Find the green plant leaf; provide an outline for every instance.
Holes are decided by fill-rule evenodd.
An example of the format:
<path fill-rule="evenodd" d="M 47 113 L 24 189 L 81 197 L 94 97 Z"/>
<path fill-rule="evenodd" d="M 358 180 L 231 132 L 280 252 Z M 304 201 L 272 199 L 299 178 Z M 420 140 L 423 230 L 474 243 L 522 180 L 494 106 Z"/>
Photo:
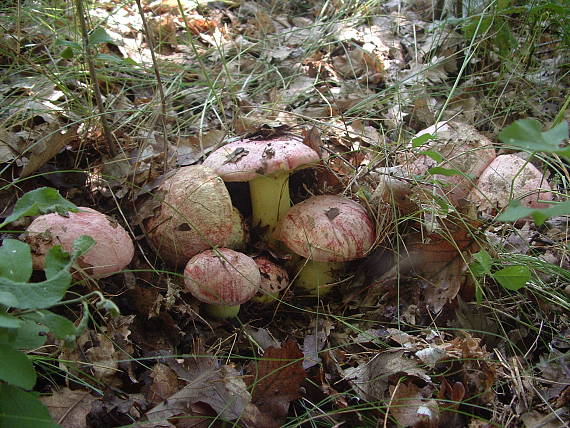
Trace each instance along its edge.
<path fill-rule="evenodd" d="M 81 256 L 87 252 L 95 245 L 96 241 L 88 235 L 82 235 L 75 239 L 73 243 L 72 250 L 72 259 L 75 259 Z"/>
<path fill-rule="evenodd" d="M 18 318 L 6 313 L 0 313 L 0 328 L 13 329 L 20 327 L 22 323 L 22 321 Z"/>
<path fill-rule="evenodd" d="M 47 409 L 36 396 L 36 394 L 28 392 L 7 384 L 0 384 L 0 427 L 35 428 L 61 428 L 61 426 L 55 423 L 50 416 Z"/>
<path fill-rule="evenodd" d="M 8 278 L 13 281 L 22 282 L 27 282 L 30 278 L 32 274 L 32 259 L 29 246 L 25 243 L 14 239 L 5 239 L 0 248 L 0 277 Z"/>
<path fill-rule="evenodd" d="M 419 147 L 423 145 L 429 141 L 436 138 L 435 137 L 435 136 L 429 133 L 426 133 L 412 139 L 412 147 L 415 148 Z"/>
<path fill-rule="evenodd" d="M 525 286 L 526 282 L 530 281 L 531 275 L 529 267 L 524 265 L 512 265 L 514 266 L 509 266 L 497 271 L 492 275 L 495 280 L 504 288 L 510 290 L 515 291 Z"/>
<path fill-rule="evenodd" d="M 36 382 L 36 374 L 32 363 L 28 357 L 22 352 L 9 345 L 4 344 L 0 344 L 0 361 L 2 362 L 0 365 L 0 380 L 4 381 L 10 384 L 26 389 L 32 389 Z"/>
<path fill-rule="evenodd" d="M 103 27 L 99 27 L 95 29 L 89 34 L 89 44 L 93 45 L 105 43 L 115 43 L 113 39 L 107 32 Z"/>
<path fill-rule="evenodd" d="M 43 309 L 53 305 L 60 301 L 71 284 L 71 274 L 66 270 L 60 270 L 57 274 L 45 281 L 36 283 L 18 282 L 12 281 L 8 279 L 0 277 L 0 287 L 14 296 L 16 301 L 9 306 L 20 309 Z"/>
<path fill-rule="evenodd" d="M 497 221 L 512 222 L 525 217 L 532 216 L 535 223 L 539 226 L 543 224 L 548 218 L 570 214 L 570 201 L 567 201 L 555 204 L 547 208 L 539 209 L 526 207 L 521 205 L 520 201 L 516 200 L 513 200 L 504 212 L 497 217 Z"/>
<path fill-rule="evenodd" d="M 54 334 L 56 338 L 63 340 L 67 343 L 74 341 L 78 332 L 76 326 L 69 319 L 46 310 L 41 310 L 21 315 L 22 319 L 36 322 L 44 325 L 48 328 L 50 332 Z"/>
<path fill-rule="evenodd" d="M 433 167 L 428 169 L 428 173 L 435 175 L 437 174 L 447 176 L 463 175 L 464 174 L 460 171 L 456 169 L 452 169 L 441 167 Z"/>
<path fill-rule="evenodd" d="M 8 307 L 14 307 L 18 302 L 18 301 L 15 296 L 11 293 L 6 291 L 0 291 L 0 305 L 2 305 Z"/>
<path fill-rule="evenodd" d="M 439 153 L 435 151 L 431 150 L 424 150 L 426 151 L 422 151 L 421 154 L 429 157 L 435 161 L 439 163 L 443 161 L 443 156 Z"/>
<path fill-rule="evenodd" d="M 22 320 L 22 323 L 18 329 L 10 329 L 0 328 L 0 343 L 10 345 L 17 349 L 33 349 L 43 345 L 47 339 L 47 328 L 32 321 Z"/>
<path fill-rule="evenodd" d="M 69 253 L 65 252 L 59 244 L 49 249 L 44 259 L 44 271 L 48 280 L 51 279 L 57 275 L 62 271 L 70 267 L 72 262 L 72 258 Z"/>
<path fill-rule="evenodd" d="M 120 315 L 120 311 L 116 304 L 110 300 L 106 299 L 99 301 L 96 305 L 98 309 L 102 309 L 109 313 L 112 317 L 116 317 Z"/>
<path fill-rule="evenodd" d="M 61 50 L 60 56 L 64 59 L 70 59 L 74 57 L 74 50 L 72 47 L 68 46 L 62 51 Z"/>
<path fill-rule="evenodd" d="M 52 212 L 56 212 L 63 215 L 70 211 L 74 212 L 78 211 L 77 206 L 62 197 L 57 190 L 47 187 L 42 187 L 24 194 L 16 203 L 13 212 L 0 226 L 0 228 L 22 217 L 29 216 L 33 216 Z"/>
<path fill-rule="evenodd" d="M 491 274 L 491 270 L 493 262 L 491 255 L 485 250 L 481 250 L 473 255 L 475 262 L 470 266 L 474 274 L 482 276 L 483 275 L 487 275 Z"/>
<path fill-rule="evenodd" d="M 526 150 L 534 152 L 540 151 L 550 153 L 556 153 L 568 157 L 570 156 L 570 146 L 564 147 L 560 145 L 562 141 L 568 137 L 568 123 L 563 121 L 548 131 L 541 132 L 541 123 L 534 119 L 521 119 L 503 129 L 499 135 L 499 139 L 504 143 Z"/>

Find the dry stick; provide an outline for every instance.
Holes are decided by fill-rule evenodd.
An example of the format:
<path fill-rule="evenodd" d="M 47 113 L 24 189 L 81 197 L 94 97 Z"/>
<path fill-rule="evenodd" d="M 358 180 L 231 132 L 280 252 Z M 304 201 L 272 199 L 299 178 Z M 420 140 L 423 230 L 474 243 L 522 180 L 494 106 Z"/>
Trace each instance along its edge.
<path fill-rule="evenodd" d="M 107 148 L 112 157 L 117 156 L 118 150 L 108 125 L 105 111 L 100 90 L 98 83 L 91 49 L 83 7 L 82 0 L 75 0 L 79 22 L 81 29 L 84 50 L 89 71 L 90 78 L 92 82 L 95 98 L 100 116 L 101 123 L 106 141 Z"/>
<path fill-rule="evenodd" d="M 154 49 L 154 43 L 151 31 L 148 26 L 140 0 L 136 0 L 137 7 L 143 24 L 143 28 L 147 38 L 147 41 L 151 56 L 154 72 L 157 82 L 157 87 L 160 99 L 161 107 L 160 121 L 163 129 L 164 155 L 164 171 L 167 171 L 168 159 L 168 146 L 167 131 L 165 119 L 166 115 L 166 103 L 165 96 L 161 80 L 160 71 L 156 59 Z"/>

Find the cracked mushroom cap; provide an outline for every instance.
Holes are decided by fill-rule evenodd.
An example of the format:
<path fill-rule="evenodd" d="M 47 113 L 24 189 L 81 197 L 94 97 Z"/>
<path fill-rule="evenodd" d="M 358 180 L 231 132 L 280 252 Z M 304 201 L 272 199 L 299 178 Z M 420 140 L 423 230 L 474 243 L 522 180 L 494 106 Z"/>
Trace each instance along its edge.
<path fill-rule="evenodd" d="M 219 305 L 239 305 L 251 299 L 259 289 L 261 278 L 259 270 L 254 260 L 246 255 L 227 248 L 222 248 L 215 250 L 208 250 L 196 255 L 190 259 L 184 270 L 184 279 L 187 290 L 199 300 L 205 303 Z"/>
<path fill-rule="evenodd" d="M 493 215 L 507 207 L 511 199 L 519 199 L 522 205 L 531 208 L 544 208 L 551 205 L 540 201 L 552 201 L 551 188 L 545 177 L 532 163 L 514 154 L 504 154 L 496 157 L 494 161 L 485 169 L 479 178 L 477 185 L 471 192 L 468 197 L 478 208 L 482 212 Z"/>
<path fill-rule="evenodd" d="M 275 234 L 276 238 L 284 242 L 291 251 L 310 260 L 322 262 L 344 262 L 364 257 L 375 243 L 375 228 L 364 207 L 348 198 L 336 195 L 324 195 L 312 197 L 292 207 L 278 224 Z"/>
<path fill-rule="evenodd" d="M 109 276 L 125 268 L 133 258 L 134 252 L 134 247 L 130 237 L 123 227 L 105 215 L 91 208 L 79 207 L 79 212 L 70 212 L 65 216 L 54 213 L 39 216 L 27 227 L 25 240 L 30 245 L 32 252 L 34 269 L 43 269 L 44 257 L 52 246 L 59 245 L 67 252 L 71 252 L 74 240 L 83 235 L 88 235 L 97 242 L 89 251 L 78 259 L 78 264 L 93 276 L 99 278 Z"/>
<path fill-rule="evenodd" d="M 303 143 L 300 138 L 292 136 L 281 136 L 270 140 L 259 140 L 243 139 L 232 142 L 216 150 L 205 159 L 203 165 L 211 168 L 227 182 L 244 182 L 249 181 L 259 176 L 265 176 L 280 171 L 293 170 L 306 164 L 320 161 L 318 153 Z"/>
<path fill-rule="evenodd" d="M 147 237 L 161 257 L 169 263 L 175 266 L 182 266 L 193 256 L 204 250 L 217 246 L 227 246 L 232 232 L 232 213 L 233 209 L 228 191 L 222 179 L 210 169 L 201 165 L 181 167 L 175 174 L 164 181 L 155 192 L 157 199 L 151 200 L 151 203 L 161 202 L 155 211 L 155 215 L 146 220 Z"/>
<path fill-rule="evenodd" d="M 260 271 L 261 279 L 260 289 L 266 294 L 273 295 L 277 295 L 289 285 L 289 277 L 286 270 L 270 260 L 267 257 L 259 256 L 254 259 Z"/>

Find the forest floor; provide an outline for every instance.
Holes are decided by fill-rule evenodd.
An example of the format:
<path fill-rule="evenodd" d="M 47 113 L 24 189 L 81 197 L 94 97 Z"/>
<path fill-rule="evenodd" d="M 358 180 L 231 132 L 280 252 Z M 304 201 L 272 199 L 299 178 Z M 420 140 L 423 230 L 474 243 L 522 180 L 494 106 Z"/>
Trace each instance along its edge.
<path fill-rule="evenodd" d="M 568 217 L 561 214 L 539 222 L 535 216 L 508 223 L 497 218 L 509 200 L 488 207 L 463 198 L 452 202 L 431 191 L 459 173 L 442 162 L 474 141 L 487 141 L 498 154 L 517 154 L 539 170 L 554 203 L 566 201 L 570 175 L 566 158 L 555 153 L 524 151 L 499 138 L 504 129 L 521 119 L 535 118 L 546 130 L 570 120 L 570 13 L 561 1 L 509 2 L 463 2 L 330 0 L 256 1 L 157 0 L 150 2 L 117 1 L 75 2 L 40 0 L 19 2 L 0 11 L 0 137 L 0 217 L 7 218 L 21 194 L 43 186 L 53 187 L 78 206 L 95 208 L 123 224 L 135 243 L 135 256 L 127 269 L 105 279 L 80 279 L 68 292 L 76 297 L 100 290 L 122 313 L 114 318 L 94 308 L 88 325 L 71 347 L 49 335 L 44 346 L 27 350 L 39 374 L 35 389 L 52 416 L 62 427 L 215 427 L 219 426 L 270 427 L 563 427 L 570 418 L 570 290 Z M 165 173 L 195 164 L 233 137 L 269 138 L 294 134 L 321 152 L 321 162 L 290 176 L 292 203 L 320 194 L 342 194 L 362 204 L 376 224 L 375 248 L 367 258 L 351 262 L 329 294 L 314 296 L 292 285 L 269 304 L 246 302 L 235 319 L 219 321 L 205 315 L 199 302 L 185 290 L 182 271 L 162 261 L 147 241 L 141 201 L 155 191 Z M 397 165 L 425 149 L 436 168 L 414 175 L 405 203 L 390 198 L 383 187 Z M 228 184 L 233 202 L 247 221 L 251 215 L 247 186 Z M 265 254 L 282 263 L 282 255 L 268 251 L 254 226 L 243 251 L 251 255 Z M 428 142 L 415 139 L 419 131 L 445 120 L 450 126 Z M 79 323 L 81 304 L 57 308 L 57 313 Z M 1 235 L 2 239 L 19 236 L 29 222 L 21 221 Z"/>

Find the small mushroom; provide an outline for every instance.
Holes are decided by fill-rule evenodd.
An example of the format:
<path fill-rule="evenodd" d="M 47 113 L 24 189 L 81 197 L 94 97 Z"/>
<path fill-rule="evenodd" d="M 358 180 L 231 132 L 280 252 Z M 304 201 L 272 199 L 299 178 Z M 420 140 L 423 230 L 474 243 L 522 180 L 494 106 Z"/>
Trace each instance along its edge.
<path fill-rule="evenodd" d="M 289 285 L 289 277 L 287 271 L 283 268 L 279 266 L 266 257 L 262 256 L 254 257 L 254 259 L 260 271 L 261 277 L 260 290 L 252 300 L 259 303 L 266 304 L 273 302 L 278 298 L 280 292 Z"/>
<path fill-rule="evenodd" d="M 227 248 L 222 248 L 215 250 L 208 250 L 196 255 L 189 260 L 184 270 L 184 279 L 187 290 L 197 299 L 207 304 L 206 308 L 209 315 L 216 318 L 231 318 L 237 316 L 241 304 L 251 299 L 259 289 L 261 278 L 259 270 L 254 260 L 246 255 Z"/>
<path fill-rule="evenodd" d="M 497 157 L 483 172 L 479 178 L 477 185 L 469 194 L 468 199 L 474 203 L 482 213 L 494 215 L 506 208 L 511 200 L 519 199 L 522 205 L 531 208 L 544 208 L 550 205 L 544 202 L 552 200 L 551 188 L 541 172 L 531 163 L 515 154 L 505 154 Z"/>
<path fill-rule="evenodd" d="M 222 179 L 209 168 L 199 165 L 182 167 L 172 176 L 166 179 L 159 187 L 155 193 L 155 197 L 161 201 L 153 217 L 148 218 L 145 224 L 147 237 L 160 256 L 167 262 L 175 266 L 182 266 L 193 256 L 204 250 L 217 246 L 227 246 L 232 232 L 232 206 L 229 194 Z"/>
<path fill-rule="evenodd" d="M 292 207 L 282 219 L 278 225 L 275 232 L 276 238 L 284 242 L 290 250 L 306 259 L 301 264 L 302 268 L 294 283 L 312 292 L 323 294 L 328 290 L 324 286 L 334 281 L 336 271 L 342 269 L 342 263 L 348 261 L 364 257 L 368 253 L 375 241 L 375 228 L 364 207 L 350 199 L 336 195 L 325 195 L 312 197 Z"/>
<path fill-rule="evenodd" d="M 79 207 L 79 212 L 70 212 L 65 216 L 55 213 L 38 216 L 26 229 L 25 241 L 30 245 L 32 252 L 34 269 L 43 269 L 45 256 L 51 247 L 59 245 L 67 252 L 71 252 L 74 240 L 83 235 L 88 235 L 95 240 L 96 244 L 78 259 L 79 266 L 86 272 L 97 278 L 107 277 L 125 268 L 133 258 L 134 252 L 134 247 L 130 237 L 123 227 L 105 215 L 91 208 Z"/>
<path fill-rule="evenodd" d="M 287 211 L 290 207 L 290 200 L 288 179 L 291 171 L 305 165 L 319 161 L 319 156 L 316 151 L 304 144 L 300 138 L 292 136 L 283 136 L 269 140 L 261 140 L 243 139 L 232 142 L 222 147 L 210 154 L 203 164 L 211 168 L 227 182 L 249 182 L 252 208 L 252 225 L 266 229 L 266 237 L 270 237 L 278 221 Z"/>

